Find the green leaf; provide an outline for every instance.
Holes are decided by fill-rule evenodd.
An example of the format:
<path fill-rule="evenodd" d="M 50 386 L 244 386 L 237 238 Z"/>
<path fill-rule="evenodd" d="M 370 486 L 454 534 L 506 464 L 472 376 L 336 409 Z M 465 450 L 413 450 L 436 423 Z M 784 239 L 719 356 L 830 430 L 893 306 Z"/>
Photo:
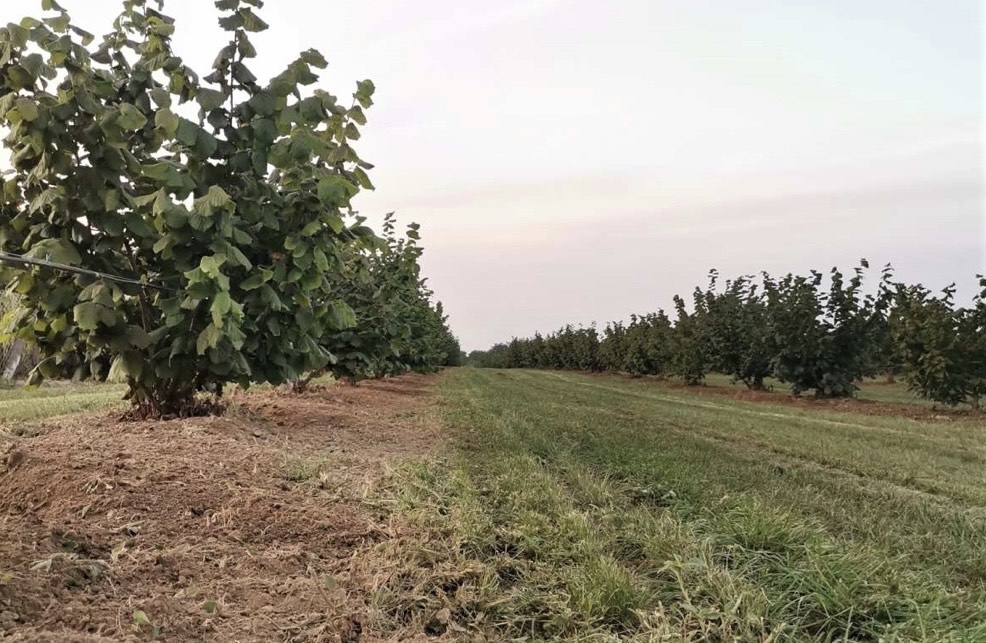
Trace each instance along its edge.
<path fill-rule="evenodd" d="M 197 143 L 199 132 L 201 128 L 196 124 L 189 120 L 181 118 L 175 135 L 177 140 L 182 144 L 188 147 L 192 147 Z"/>
<path fill-rule="evenodd" d="M 325 272 L 329 271 L 329 265 L 328 260 L 324 252 L 320 249 L 316 248 L 313 253 L 314 258 L 314 262 L 316 266 L 320 271 Z"/>
<path fill-rule="evenodd" d="M 371 80 L 367 79 L 357 83 L 357 92 L 353 95 L 364 109 L 368 108 L 373 105 L 372 97 L 375 91 L 375 85 Z"/>
<path fill-rule="evenodd" d="M 225 291 L 220 291 L 215 297 L 210 310 L 214 324 L 218 327 L 222 327 L 224 318 L 231 311 L 232 301 L 229 292 Z"/>
<path fill-rule="evenodd" d="M 215 153 L 218 147 L 218 141 L 210 134 L 205 130 L 200 128 L 198 131 L 196 141 L 193 149 L 199 158 L 209 158 Z"/>
<path fill-rule="evenodd" d="M 227 96 L 223 92 L 206 88 L 200 88 L 196 93 L 196 100 L 204 111 L 209 112 L 222 106 Z"/>
<path fill-rule="evenodd" d="M 249 271 L 253 268 L 253 264 L 245 254 L 240 249 L 231 244 L 226 247 L 226 249 L 230 256 L 230 260 L 231 264 L 240 266 Z"/>
<path fill-rule="evenodd" d="M 60 315 L 51 321 L 51 330 L 56 333 L 59 333 L 65 330 L 68 326 L 68 320 L 66 315 Z"/>
<path fill-rule="evenodd" d="M 142 350 L 148 348 L 152 342 L 149 334 L 142 328 L 138 326 L 131 325 L 126 328 L 125 335 L 130 343 L 137 348 Z"/>
<path fill-rule="evenodd" d="M 309 123 L 316 124 L 321 123 L 326 117 L 326 112 L 321 99 L 318 97 L 314 96 L 301 100 L 297 106 L 298 113 L 303 119 Z"/>
<path fill-rule="evenodd" d="M 337 215 L 331 214 L 326 216 L 326 221 L 331 229 L 337 234 L 341 232 L 345 228 L 345 224 L 342 218 Z"/>
<path fill-rule="evenodd" d="M 119 193 L 116 189 L 108 188 L 103 194 L 103 202 L 104 208 L 107 212 L 114 213 L 118 210 L 121 204 L 121 201 Z"/>
<path fill-rule="evenodd" d="M 253 45 L 245 33 L 241 33 L 237 39 L 237 48 L 241 58 L 246 59 L 257 57 L 257 52 Z"/>
<path fill-rule="evenodd" d="M 361 168 L 358 167 L 353 170 L 353 172 L 362 188 L 370 190 L 374 190 L 375 189 L 366 172 Z"/>
<path fill-rule="evenodd" d="M 222 334 L 215 324 L 210 323 L 198 336 L 196 342 L 196 350 L 199 355 L 204 355 L 209 348 L 215 348 L 221 338 Z"/>
<path fill-rule="evenodd" d="M 74 33 L 81 38 L 82 44 L 84 47 L 88 47 L 94 40 L 95 36 L 91 33 L 75 26 L 69 24 L 69 29 Z"/>
<path fill-rule="evenodd" d="M 17 99 L 15 103 L 16 108 L 24 121 L 31 122 L 37 119 L 39 115 L 39 111 L 37 103 L 30 99 L 21 97 Z"/>
<path fill-rule="evenodd" d="M 235 81 L 245 86 L 249 86 L 255 84 L 258 78 L 241 62 L 234 62 L 231 67 L 231 72 Z"/>
<path fill-rule="evenodd" d="M 58 33 L 64 33 L 68 28 L 70 24 L 70 17 L 64 13 L 56 17 L 45 18 L 43 22 L 52 28 L 52 30 Z"/>
<path fill-rule="evenodd" d="M 112 382 L 125 382 L 130 378 L 139 378 L 143 371 L 144 361 L 140 354 L 132 351 L 127 351 L 118 355 L 113 359 L 109 373 L 108 379 Z"/>
<path fill-rule="evenodd" d="M 25 254 L 29 257 L 61 264 L 76 266 L 80 265 L 82 261 L 81 256 L 72 243 L 62 239 L 46 239 L 37 243 Z"/>
<path fill-rule="evenodd" d="M 147 177 L 163 183 L 169 187 L 181 187 L 183 183 L 182 177 L 177 167 L 168 161 L 146 165 L 141 166 L 142 174 Z"/>
<path fill-rule="evenodd" d="M 136 107 L 128 103 L 121 103 L 119 107 L 120 115 L 118 123 L 124 130 L 131 131 L 135 131 L 143 128 L 147 124 L 147 119 L 141 111 Z"/>
<path fill-rule="evenodd" d="M 92 302 L 84 302 L 76 305 L 73 309 L 73 317 L 77 326 L 84 330 L 92 331 L 97 329 L 100 316 L 100 310 L 101 306 Z"/>
<path fill-rule="evenodd" d="M 303 62 L 319 69 L 324 69 L 328 66 L 328 62 L 320 52 L 314 49 L 308 49 L 300 55 L 300 58 Z"/>
<path fill-rule="evenodd" d="M 358 188 L 339 175 L 331 175 L 320 180 L 317 188 L 319 198 L 328 205 L 339 207 L 347 205 L 352 197 L 358 192 Z"/>
<path fill-rule="evenodd" d="M 165 235 L 160 238 L 152 247 L 153 252 L 157 254 L 162 254 L 166 248 L 171 247 L 171 243 L 172 239 L 170 235 Z"/>
<path fill-rule="evenodd" d="M 155 126 L 163 131 L 167 136 L 171 137 L 175 136 L 181 121 L 177 115 L 172 112 L 169 108 L 165 107 L 157 110 L 155 117 Z"/>
<path fill-rule="evenodd" d="M 22 89 L 32 86 L 36 78 L 28 72 L 25 68 L 19 65 L 12 65 L 7 70 L 7 82 L 9 88 L 16 91 Z"/>
<path fill-rule="evenodd" d="M 252 96 L 248 103 L 251 109 L 258 114 L 262 116 L 269 116 L 273 114 L 276 108 L 277 101 L 277 97 L 269 91 L 262 91 Z"/>
<path fill-rule="evenodd" d="M 244 26 L 243 16 L 238 13 L 233 13 L 233 14 L 219 18 L 218 23 L 221 29 L 228 31 L 236 31 Z"/>
<path fill-rule="evenodd" d="M 143 239 L 150 238 L 156 238 L 157 234 L 155 230 L 144 218 L 140 213 L 131 211 L 125 214 L 125 218 L 126 226 L 128 231 L 138 237 Z"/>
<path fill-rule="evenodd" d="M 245 291 L 251 291 L 260 287 L 273 277 L 273 271 L 262 270 L 249 277 L 240 284 L 240 288 Z"/>
<path fill-rule="evenodd" d="M 216 209 L 223 209 L 234 206 L 234 203 L 227 193 L 221 187 L 213 185 L 209 189 L 206 198 L 210 206 Z"/>
<path fill-rule="evenodd" d="M 262 20 L 249 8 L 239 9 L 239 14 L 243 20 L 243 28 L 249 32 L 261 32 L 268 29 L 269 25 Z"/>
<path fill-rule="evenodd" d="M 353 106 L 347 113 L 348 117 L 360 125 L 365 125 L 367 121 L 366 117 L 362 109 L 358 106 Z"/>
<path fill-rule="evenodd" d="M 329 304 L 328 311 L 328 319 L 334 330 L 343 330 L 356 326 L 357 322 L 355 313 L 349 305 L 341 301 L 335 301 Z"/>
<path fill-rule="evenodd" d="M 26 28 L 9 22 L 6 28 L 10 43 L 14 48 L 22 48 L 26 46 L 29 40 L 30 32 Z"/>
<path fill-rule="evenodd" d="M 254 120 L 251 124 L 253 128 L 254 137 L 258 140 L 265 144 L 272 144 L 277 138 L 278 134 L 276 126 L 273 121 L 267 118 Z"/>
<path fill-rule="evenodd" d="M 171 94 L 166 89 L 159 87 L 152 89 L 148 92 L 154 103 L 160 108 L 170 108 L 172 104 Z"/>
<path fill-rule="evenodd" d="M 218 277 L 221 273 L 220 267 L 226 261 L 226 257 L 222 255 L 214 255 L 212 256 L 205 256 L 201 258 L 199 268 L 202 272 L 204 274 L 211 277 Z"/>
<path fill-rule="evenodd" d="M 297 76 L 294 70 L 289 68 L 271 80 L 270 87 L 270 91 L 276 96 L 285 97 L 291 94 L 297 90 Z"/>

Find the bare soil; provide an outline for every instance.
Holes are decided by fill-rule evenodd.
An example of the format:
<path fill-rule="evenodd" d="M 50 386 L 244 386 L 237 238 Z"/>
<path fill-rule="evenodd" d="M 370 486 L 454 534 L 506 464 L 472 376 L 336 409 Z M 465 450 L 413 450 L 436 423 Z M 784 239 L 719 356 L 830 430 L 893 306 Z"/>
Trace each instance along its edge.
<path fill-rule="evenodd" d="M 975 419 L 983 417 L 980 413 L 967 409 L 949 409 L 935 408 L 914 404 L 882 402 L 857 398 L 818 398 L 811 396 L 795 396 L 788 393 L 772 391 L 757 391 L 714 386 L 697 386 L 691 387 L 680 384 L 668 385 L 700 394 L 724 396 L 743 401 L 783 404 L 806 409 L 862 414 L 866 415 L 904 417 L 918 420 L 933 421 L 949 421 L 959 419 Z"/>
<path fill-rule="evenodd" d="M 927 421 L 981 420 L 983 416 L 982 412 L 969 409 L 937 408 L 915 404 L 881 402 L 858 398 L 817 398 L 811 395 L 797 396 L 781 391 L 762 390 L 758 391 L 739 388 L 703 384 L 691 386 L 675 381 L 651 377 L 634 377 L 629 375 L 606 373 L 586 373 L 592 377 L 647 381 L 666 388 L 704 395 L 726 397 L 742 401 L 781 404 L 809 410 L 831 411 L 880 416 L 895 416 Z"/>
<path fill-rule="evenodd" d="M 379 543 L 409 537 L 404 528 L 364 499 L 391 463 L 431 454 L 443 436 L 431 410 L 430 388 L 436 376 L 410 375 L 381 381 L 319 388 L 301 396 L 274 390 L 234 394 L 226 416 L 160 422 L 118 422 L 114 415 L 81 415 L 45 421 L 41 430 L 1 444 L 0 484 L 0 639 L 19 641 L 97 642 L 106 641 L 380 641 L 368 619 L 371 589 L 379 582 L 367 557 Z"/>

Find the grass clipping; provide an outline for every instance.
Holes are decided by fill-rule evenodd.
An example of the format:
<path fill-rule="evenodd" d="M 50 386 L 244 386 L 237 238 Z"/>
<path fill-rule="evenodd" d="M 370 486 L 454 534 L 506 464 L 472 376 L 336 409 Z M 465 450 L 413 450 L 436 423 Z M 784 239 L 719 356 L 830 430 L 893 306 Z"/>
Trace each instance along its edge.
<path fill-rule="evenodd" d="M 387 508 L 408 520 L 407 534 L 380 545 L 365 562 L 377 575 L 369 596 L 372 629 L 398 637 L 422 633 L 481 639 L 635 641 L 829 641 L 986 640 L 986 625 L 975 623 L 981 607 L 960 605 L 922 579 L 908 576 L 905 565 L 864 551 L 848 551 L 822 538 L 822 530 L 801 518 L 756 503 L 726 500 L 713 511 L 694 512 L 679 505 L 672 489 L 646 489 L 572 465 L 554 470 L 534 455 L 490 460 L 426 463 L 403 468 L 390 476 Z"/>

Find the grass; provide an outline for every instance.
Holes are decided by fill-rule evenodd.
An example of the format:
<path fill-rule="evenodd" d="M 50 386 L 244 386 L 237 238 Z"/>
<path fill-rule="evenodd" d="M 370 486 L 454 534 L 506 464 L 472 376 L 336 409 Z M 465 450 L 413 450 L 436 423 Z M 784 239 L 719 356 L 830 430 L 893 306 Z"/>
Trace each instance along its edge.
<path fill-rule="evenodd" d="M 122 399 L 126 389 L 124 385 L 98 384 L 60 383 L 56 382 L 38 387 L 22 387 L 0 388 L 0 424 L 38 420 L 50 417 L 89 411 L 98 411 L 118 407 L 122 408 L 125 404 Z"/>
<path fill-rule="evenodd" d="M 458 369 L 443 380 L 441 414 L 453 430 L 455 447 L 445 461 L 418 463 L 393 475 L 390 504 L 427 535 L 392 546 L 393 571 L 373 594 L 375 625 L 382 629 L 421 628 L 430 633 L 456 632 L 467 638 L 603 641 L 986 641 L 986 422 L 976 418 L 934 422 L 713 398 L 642 381 L 552 372 Z"/>

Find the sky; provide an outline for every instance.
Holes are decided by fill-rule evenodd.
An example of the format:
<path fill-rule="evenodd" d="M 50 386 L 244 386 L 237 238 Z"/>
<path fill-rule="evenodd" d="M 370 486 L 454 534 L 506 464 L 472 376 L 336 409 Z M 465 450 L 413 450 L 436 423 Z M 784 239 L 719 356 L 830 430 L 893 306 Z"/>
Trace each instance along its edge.
<path fill-rule="evenodd" d="M 371 175 L 377 190 L 357 197 L 357 210 L 378 222 L 387 211 L 422 225 L 425 272 L 466 351 L 571 323 L 605 322 L 671 306 L 672 296 L 704 283 L 710 267 L 725 275 L 851 267 L 864 256 L 876 267 L 893 262 L 901 279 L 940 288 L 957 281 L 960 297 L 972 297 L 976 272 L 986 272 L 986 219 L 983 188 L 984 11 L 980 0 L 500 0 L 496 2 L 365 0 L 360 2 L 273 0 L 260 13 L 272 29 L 253 39 L 261 56 L 249 65 L 262 80 L 279 72 L 299 51 L 315 46 L 331 61 L 320 86 L 341 97 L 352 93 L 357 79 L 372 78 L 378 90 L 357 151 L 376 166 Z M 177 19 L 175 50 L 197 69 L 206 69 L 225 40 L 209 1 L 167 0 L 164 11 Z M 60 0 L 79 27 L 104 33 L 121 4 L 115 0 Z M 0 24 L 37 12 L 30 3 L 0 5 Z"/>

